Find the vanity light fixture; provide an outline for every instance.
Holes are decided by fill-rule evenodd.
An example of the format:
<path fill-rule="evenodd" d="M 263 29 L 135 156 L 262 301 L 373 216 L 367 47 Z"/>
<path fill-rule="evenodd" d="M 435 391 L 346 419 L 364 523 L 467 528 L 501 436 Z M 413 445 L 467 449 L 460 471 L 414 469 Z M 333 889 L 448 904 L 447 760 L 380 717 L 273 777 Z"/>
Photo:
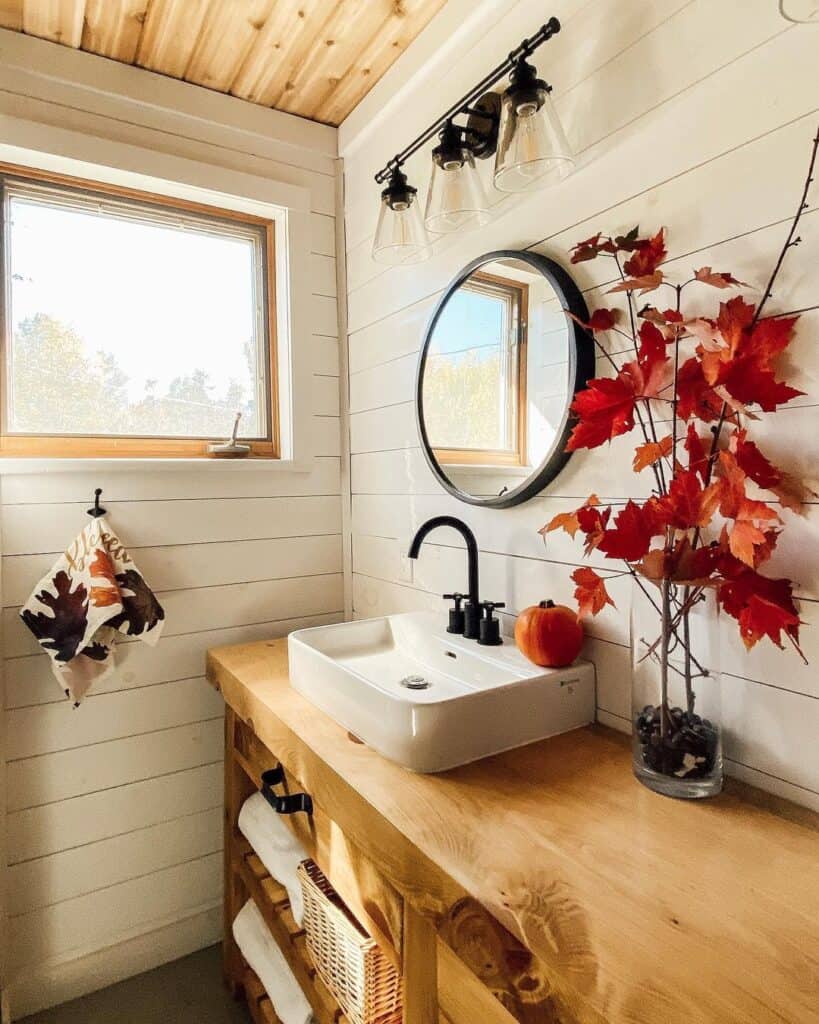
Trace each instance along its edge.
<path fill-rule="evenodd" d="M 420 262 L 429 256 L 429 239 L 420 213 L 416 188 L 408 184 L 406 175 L 402 172 L 398 164 L 391 169 L 388 184 L 381 192 L 381 206 L 373 246 L 372 255 L 374 260 L 392 265 Z"/>
<path fill-rule="evenodd" d="M 432 173 L 426 202 L 425 223 L 428 230 L 434 233 L 447 233 L 468 227 L 484 225 L 490 218 L 489 205 L 485 190 L 475 163 L 475 154 L 465 138 L 465 130 L 449 120 L 440 133 L 440 142 L 432 151 Z"/>
<path fill-rule="evenodd" d="M 495 155 L 494 185 L 503 192 L 526 192 L 566 175 L 573 165 L 573 156 L 549 94 L 552 88 L 537 76 L 537 71 L 527 60 L 537 48 L 560 31 L 560 22 L 554 17 L 510 53 L 508 57 L 394 157 L 374 176 L 377 184 L 384 186 L 372 253 L 374 260 L 394 265 L 419 262 L 431 254 L 428 231 L 435 234 L 455 231 L 487 223 L 490 217 L 489 202 L 475 162 Z M 437 135 L 439 140 L 432 153 L 432 172 L 423 220 L 420 213 L 417 189 L 409 184 L 402 168 L 410 158 Z M 490 90 L 509 74 L 511 83 L 502 96 Z M 465 118 L 465 123 L 456 123 L 458 117 Z"/>
<path fill-rule="evenodd" d="M 523 58 L 519 58 L 511 74 L 510 85 L 503 95 L 494 176 L 495 187 L 504 192 L 527 192 L 567 176 L 574 166 L 574 157 L 550 96 L 551 86 L 537 76 L 537 70 Z"/>

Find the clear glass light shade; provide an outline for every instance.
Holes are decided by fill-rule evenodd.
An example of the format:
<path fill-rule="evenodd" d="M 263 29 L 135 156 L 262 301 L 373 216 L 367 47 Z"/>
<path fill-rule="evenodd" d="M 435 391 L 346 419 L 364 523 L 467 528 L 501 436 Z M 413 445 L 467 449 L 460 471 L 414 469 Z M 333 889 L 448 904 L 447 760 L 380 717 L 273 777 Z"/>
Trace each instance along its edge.
<path fill-rule="evenodd" d="M 472 153 L 466 148 L 462 148 L 460 160 L 434 157 L 424 219 L 427 229 L 434 233 L 445 233 L 486 224 L 490 219 L 488 200 Z"/>
<path fill-rule="evenodd" d="M 372 257 L 375 261 L 391 265 L 421 262 L 430 256 L 429 239 L 421 215 L 418 199 L 414 196 L 406 203 L 390 203 L 388 199 L 382 198 L 380 211 L 373 244 Z"/>
<path fill-rule="evenodd" d="M 554 106 L 547 93 L 540 107 L 534 101 L 518 102 L 508 93 L 503 96 L 494 177 L 495 187 L 504 192 L 524 192 L 543 187 L 570 174 L 574 165 L 574 157 Z"/>

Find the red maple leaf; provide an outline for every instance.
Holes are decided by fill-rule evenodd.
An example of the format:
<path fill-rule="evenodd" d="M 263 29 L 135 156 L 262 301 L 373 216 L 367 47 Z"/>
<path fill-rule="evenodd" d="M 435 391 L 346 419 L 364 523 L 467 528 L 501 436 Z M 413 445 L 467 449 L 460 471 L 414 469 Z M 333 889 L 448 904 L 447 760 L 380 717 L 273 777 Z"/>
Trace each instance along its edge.
<path fill-rule="evenodd" d="M 657 308 L 650 305 L 645 305 L 637 314 L 640 318 L 651 321 L 656 324 L 679 324 L 684 322 L 683 314 L 677 310 L 669 308 L 663 311 L 658 310 Z"/>
<path fill-rule="evenodd" d="M 649 321 L 644 321 L 641 325 L 639 332 L 640 341 L 637 360 L 625 364 L 619 374 L 627 377 L 632 381 L 635 395 L 639 397 L 656 397 L 668 383 L 669 378 L 670 360 L 666 353 L 667 341 L 657 326 Z"/>
<path fill-rule="evenodd" d="M 542 535 L 555 530 L 561 529 L 568 533 L 573 539 L 580 526 L 578 516 L 584 509 L 594 507 L 599 505 L 599 500 L 596 494 L 591 494 L 582 508 L 571 512 L 557 514 L 545 525 L 538 532 Z"/>
<path fill-rule="evenodd" d="M 665 258 L 667 254 L 664 228 L 660 228 L 656 235 L 649 239 L 636 239 L 633 254 L 624 264 L 623 268 L 625 273 L 630 277 L 636 278 L 653 274 L 658 266 Z"/>
<path fill-rule="evenodd" d="M 697 473 L 704 484 L 708 478 L 709 455 L 703 440 L 699 435 L 694 424 L 689 422 L 684 446 L 688 454 L 688 469 Z"/>
<path fill-rule="evenodd" d="M 670 308 L 662 311 L 650 305 L 646 305 L 636 314 L 642 319 L 656 324 L 666 340 L 676 340 L 686 322 L 681 312 Z"/>
<path fill-rule="evenodd" d="M 737 464 L 748 477 L 760 487 L 777 495 L 782 505 L 798 513 L 803 512 L 803 503 L 806 498 L 815 494 L 795 478 L 776 467 L 767 459 L 754 442 L 747 440 L 747 432 L 744 428 L 734 432 L 730 438 L 729 449 L 735 457 Z"/>
<path fill-rule="evenodd" d="M 600 251 L 601 247 L 599 243 L 602 234 L 598 231 L 596 234 L 575 244 L 572 249 L 571 262 L 573 264 L 590 260 L 596 258 Z"/>
<path fill-rule="evenodd" d="M 783 632 L 789 637 L 799 653 L 804 657 L 798 645 L 800 620 L 793 598 L 791 581 L 786 579 L 773 579 L 763 576 L 750 567 L 742 566 L 720 585 L 717 591 L 718 600 L 722 608 L 739 622 L 741 636 L 747 649 L 751 649 L 763 636 L 768 636 L 776 646 L 783 648 L 782 637 Z"/>
<path fill-rule="evenodd" d="M 663 271 L 657 270 L 651 273 L 629 278 L 607 290 L 609 294 L 613 293 L 638 291 L 642 294 L 656 289 L 664 280 Z"/>
<path fill-rule="evenodd" d="M 748 566 L 756 567 L 769 557 L 776 542 L 777 531 L 770 529 L 771 524 L 780 521 L 776 512 L 763 502 L 750 499 L 746 496 L 745 485 L 746 476 L 731 451 L 724 451 L 719 453 L 719 512 L 725 517 L 734 521 L 727 528 L 728 544 L 731 554 Z"/>
<path fill-rule="evenodd" d="M 733 398 L 745 405 L 757 404 L 766 412 L 774 411 L 777 407 L 805 393 L 775 379 L 774 371 L 761 365 L 753 357 L 749 355 L 736 358 L 726 365 L 720 376 L 720 383 Z"/>
<path fill-rule="evenodd" d="M 633 468 L 635 472 L 640 472 L 645 468 L 654 464 L 662 458 L 668 456 L 671 452 L 673 445 L 672 435 L 668 435 L 655 442 L 649 442 L 639 446 L 635 450 L 635 456 L 633 462 Z"/>
<path fill-rule="evenodd" d="M 803 393 L 776 379 L 773 362 L 790 342 L 797 317 L 767 318 L 754 323 L 755 308 L 739 296 L 721 304 L 719 316 L 714 324 L 715 334 L 711 339 L 701 332 L 701 341 L 697 348 L 706 382 L 713 387 L 720 386 L 734 399 L 744 405 L 757 404 L 765 411 L 773 411 L 780 405 Z"/>
<path fill-rule="evenodd" d="M 694 279 L 699 282 L 708 284 L 714 287 L 722 289 L 733 286 L 748 286 L 745 282 L 740 281 L 727 272 L 714 272 L 710 266 L 706 266 L 694 271 Z"/>
<path fill-rule="evenodd" d="M 753 321 L 755 313 L 755 307 L 751 304 L 746 302 L 742 296 L 737 296 L 721 304 L 715 326 L 728 348 L 729 358 L 733 358 L 741 346 L 747 331 Z"/>
<path fill-rule="evenodd" d="M 630 499 L 615 518 L 615 528 L 605 531 L 598 545 L 598 549 L 610 557 L 633 562 L 640 560 L 648 551 L 653 537 L 664 533 L 665 526 L 658 510 L 657 499 L 650 499 L 642 506 L 638 505 Z"/>
<path fill-rule="evenodd" d="M 608 506 L 601 510 L 588 504 L 577 511 L 577 516 L 580 527 L 586 538 L 584 549 L 587 556 L 598 546 L 606 530 L 611 514 L 611 507 Z"/>
<path fill-rule="evenodd" d="M 589 567 L 579 567 L 572 575 L 572 580 L 577 584 L 574 595 L 578 603 L 579 615 L 596 615 L 607 605 L 616 606 L 607 591 L 604 579 Z"/>
<path fill-rule="evenodd" d="M 616 309 L 611 309 L 601 308 L 594 311 L 589 320 L 585 321 L 568 310 L 564 310 L 565 314 L 584 328 L 595 332 L 600 331 L 600 332 L 612 329 L 621 316 L 621 311 Z"/>
<path fill-rule="evenodd" d="M 668 579 L 681 584 L 693 586 L 706 586 L 715 584 L 714 572 L 718 569 L 721 550 L 718 544 L 694 548 L 686 535 L 677 540 L 672 551 L 662 548 L 650 550 L 636 568 L 644 576 L 655 581 L 662 579 Z"/>
<path fill-rule="evenodd" d="M 719 419 L 723 404 L 723 400 L 714 389 L 705 379 L 701 362 L 695 357 L 690 357 L 678 370 L 676 383 L 677 395 L 677 414 L 684 421 L 695 417 L 705 422 L 710 422 Z"/>
<path fill-rule="evenodd" d="M 573 430 L 566 447 L 567 452 L 583 448 L 593 448 L 631 430 L 634 424 L 635 395 L 633 383 L 621 374 L 614 378 L 600 378 L 590 380 L 586 388 L 575 395 L 571 408 L 579 420 Z"/>
<path fill-rule="evenodd" d="M 705 527 L 709 524 L 719 504 L 720 487 L 717 482 L 704 487 L 696 472 L 691 470 L 681 470 L 676 473 L 669 486 L 668 494 L 657 500 L 662 514 L 669 525 L 682 530 Z"/>

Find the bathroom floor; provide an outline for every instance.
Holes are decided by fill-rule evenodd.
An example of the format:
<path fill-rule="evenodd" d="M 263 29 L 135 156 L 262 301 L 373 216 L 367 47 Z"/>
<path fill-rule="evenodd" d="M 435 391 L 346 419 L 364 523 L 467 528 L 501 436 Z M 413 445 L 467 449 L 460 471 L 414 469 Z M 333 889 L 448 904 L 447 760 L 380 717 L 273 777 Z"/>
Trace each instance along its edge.
<path fill-rule="evenodd" d="M 216 945 L 84 997 L 26 1018 L 19 1024 L 153 1024 L 166 1024 L 170 1020 L 176 1024 L 249 1024 L 251 1019 L 243 1004 L 234 1002 L 222 984 L 221 947 Z"/>

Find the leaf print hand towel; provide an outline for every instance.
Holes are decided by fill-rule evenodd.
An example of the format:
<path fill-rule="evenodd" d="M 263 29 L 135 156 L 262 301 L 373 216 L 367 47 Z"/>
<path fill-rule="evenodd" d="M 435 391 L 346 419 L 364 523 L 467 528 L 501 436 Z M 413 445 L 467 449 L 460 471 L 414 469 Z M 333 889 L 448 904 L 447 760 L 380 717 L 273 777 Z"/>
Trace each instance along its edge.
<path fill-rule="evenodd" d="M 164 612 L 124 547 L 102 516 L 88 524 L 35 589 L 19 614 L 51 659 L 52 669 L 66 695 L 78 705 L 93 683 L 107 677 L 114 669 L 113 649 L 117 632 L 140 638 L 152 646 L 158 642 L 163 626 Z"/>

